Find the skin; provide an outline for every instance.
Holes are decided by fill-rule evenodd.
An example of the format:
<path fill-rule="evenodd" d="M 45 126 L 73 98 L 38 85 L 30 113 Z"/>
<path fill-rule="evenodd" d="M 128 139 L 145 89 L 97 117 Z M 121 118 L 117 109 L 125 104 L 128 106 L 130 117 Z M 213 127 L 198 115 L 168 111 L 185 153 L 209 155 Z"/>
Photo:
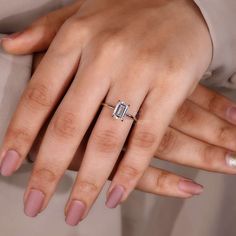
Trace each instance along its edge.
<path fill-rule="evenodd" d="M 236 151 L 236 145 L 234 141 L 236 137 L 236 120 L 234 116 L 230 115 L 230 110 L 236 106 L 235 103 L 223 96 L 199 84 L 195 90 L 184 102 L 178 110 L 173 120 L 170 124 L 161 142 L 153 157 L 160 159 L 191 167 L 213 172 L 232 174 L 236 174 L 236 169 L 226 165 L 225 158 L 230 151 Z M 89 137 L 92 131 L 97 118 L 99 114 L 99 111 L 84 137 L 74 156 L 72 161 L 69 166 L 69 170 L 78 171 L 80 167 Z M 51 118 L 49 118 L 40 131 L 30 151 L 30 161 L 35 161 L 41 144 Z M 45 54 L 43 53 L 37 53 L 34 57 L 32 74 L 33 74 Z M 171 187 L 166 185 L 162 192 L 163 195 L 171 196 L 166 193 L 170 191 Z M 125 145 L 118 161 L 122 159 L 127 145 Z M 117 167 L 117 162 L 110 178 L 111 180 Z M 154 185 L 148 191 L 153 193 Z M 151 184 L 145 181 L 145 184 L 149 186 Z M 166 171 L 157 169 L 157 172 L 162 171 Z M 191 152 L 191 157 L 188 156 Z M 175 193 L 173 196 L 177 196 Z"/>
<path fill-rule="evenodd" d="M 9 126 L 1 150 L 2 154 L 10 149 L 18 150 L 21 158 L 16 168 L 18 169 L 32 146 L 35 139 L 46 120 L 51 118 L 37 152 L 37 158 L 25 195 L 25 199 L 31 188 L 40 189 L 46 196 L 42 209 L 46 207 L 55 189 L 58 182 L 73 159 L 75 160 L 77 151 L 103 100 L 115 105 L 118 97 L 131 104 L 130 113 L 135 114 L 139 111 L 139 121 L 134 124 L 128 118 L 123 122 L 112 119 L 110 109 L 102 108 L 93 126 L 84 153 L 82 164 L 66 207 L 65 214 L 72 199 L 78 199 L 86 204 L 85 216 L 88 212 L 112 170 L 126 141 L 126 150 L 114 174 L 108 195 L 115 186 L 123 186 L 125 191 L 121 201 L 122 203 L 136 186 L 144 191 L 151 192 L 143 186 L 149 186 L 146 176 L 160 176 L 161 170 L 149 167 L 150 160 L 154 156 L 177 163 L 219 172 L 235 173 L 235 169 L 226 165 L 225 158 L 227 149 L 235 151 L 235 127 L 226 121 L 235 122 L 228 111 L 234 104 L 228 100 L 202 87 L 196 87 L 200 79 L 210 64 L 212 53 L 210 36 L 205 23 L 197 7 L 190 1 L 140 1 L 94 1 L 79 2 L 66 8 L 64 14 L 60 14 L 59 21 L 48 16 L 40 20 L 14 40 L 4 39 L 2 44 L 7 51 L 17 54 L 21 54 L 43 50 L 51 43 L 45 56 L 34 74 L 25 91 Z M 172 178 L 167 178 L 174 187 L 163 189 L 170 195 L 177 195 L 174 191 L 180 178 L 169 173 Z M 222 105 L 214 109 L 209 105 L 214 98 Z M 210 160 L 209 154 L 214 155 L 214 162 Z M 50 28 L 47 34 L 43 30 Z M 26 130 L 25 123 L 30 124 Z M 193 158 L 188 157 L 190 152 Z M 54 12 L 54 17 L 59 12 Z M 18 140 L 20 133 L 22 138 Z"/>

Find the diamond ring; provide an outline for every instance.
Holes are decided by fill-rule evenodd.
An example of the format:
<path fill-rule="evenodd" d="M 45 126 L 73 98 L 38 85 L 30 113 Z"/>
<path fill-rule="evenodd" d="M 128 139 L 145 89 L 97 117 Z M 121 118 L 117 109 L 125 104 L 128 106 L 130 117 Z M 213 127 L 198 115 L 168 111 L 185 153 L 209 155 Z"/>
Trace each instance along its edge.
<path fill-rule="evenodd" d="M 134 116 L 128 113 L 128 110 L 130 105 L 125 103 L 125 102 L 119 100 L 117 104 L 114 106 L 106 103 L 102 103 L 103 106 L 105 106 L 114 110 L 112 116 L 113 117 L 122 121 L 123 121 L 125 117 L 127 117 L 133 119 L 135 121 L 137 121 L 137 118 Z"/>

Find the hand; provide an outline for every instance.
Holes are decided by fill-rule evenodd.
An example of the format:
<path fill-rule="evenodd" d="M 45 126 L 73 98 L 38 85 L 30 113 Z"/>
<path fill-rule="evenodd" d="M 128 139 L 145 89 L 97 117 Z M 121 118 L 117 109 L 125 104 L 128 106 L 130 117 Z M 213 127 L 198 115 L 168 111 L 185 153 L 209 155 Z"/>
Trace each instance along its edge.
<path fill-rule="evenodd" d="M 209 171 L 232 174 L 236 174 L 236 154 L 227 150 L 236 151 L 236 145 L 234 141 L 236 137 L 236 127 L 232 124 L 236 124 L 236 105 L 225 97 L 215 92 L 200 85 L 194 91 L 188 98 L 179 109 L 175 116 L 155 153 L 155 157 L 163 160 L 167 160 L 176 163 Z M 170 180 L 167 185 L 163 184 L 157 188 L 151 184 L 154 182 L 149 182 L 150 179 L 155 179 L 155 177 L 148 179 L 142 180 L 143 186 L 146 186 L 146 191 L 157 194 L 161 194 L 166 196 L 189 197 L 178 193 L 180 192 L 175 190 L 179 188 L 170 188 L 171 176 L 173 175 L 164 174 L 165 178 Z M 82 160 L 88 139 L 95 123 L 95 119 L 76 152 L 69 167 L 70 170 L 78 171 Z M 35 160 L 50 119 L 43 127 L 36 139 L 30 153 L 33 161 Z M 34 56 L 32 75 L 45 54 L 39 53 Z M 197 194 L 196 189 L 200 190 L 199 185 L 194 189 L 188 189 L 187 193 L 192 195 Z M 151 173 L 159 178 L 159 174 L 164 170 L 157 170 L 156 173 L 152 167 Z M 142 187 L 138 189 L 145 191 Z M 188 153 L 192 153 L 190 158 Z M 119 159 L 124 155 L 123 152 Z M 155 181 L 158 183 L 163 181 Z M 150 171 L 147 168 L 147 173 Z M 117 168 L 118 163 L 115 164 Z M 113 170 L 113 174 L 116 172 Z"/>
<path fill-rule="evenodd" d="M 14 171 L 18 168 L 29 151 L 33 141 L 46 119 L 60 101 L 56 112 L 50 122 L 43 140 L 25 196 L 25 212 L 31 215 L 33 206 L 38 211 L 44 209 L 52 195 L 58 182 L 73 157 L 83 137 L 105 97 L 107 102 L 115 105 L 119 98 L 131 104 L 130 113 L 135 114 L 140 110 L 138 122 L 134 126 L 130 135 L 125 155 L 120 163 L 109 190 L 107 205 L 112 207 L 125 200 L 142 176 L 164 135 L 168 126 L 177 110 L 189 94 L 194 90 L 196 85 L 208 67 L 211 59 L 212 50 L 210 37 L 203 19 L 197 8 L 192 2 L 179 0 L 162 2 L 155 0 L 130 2 L 124 1 L 115 2 L 102 0 L 98 1 L 85 1 L 80 10 L 63 24 L 24 93 L 6 134 L 1 151 L 1 160 L 7 160 L 10 154 L 15 154 Z M 132 121 L 127 119 L 123 123 L 118 120 L 113 120 L 109 109 L 103 108 L 94 127 L 88 142 L 81 167 L 66 208 L 67 222 L 71 224 L 70 217 L 74 207 L 80 208 L 80 217 L 85 217 L 111 172 L 132 126 Z M 32 204 L 36 197 L 38 201 Z"/>
<path fill-rule="evenodd" d="M 155 153 L 155 158 L 157 158 L 183 165 L 214 172 L 236 174 L 236 154 L 227 150 L 236 150 L 236 145 L 234 142 L 236 134 L 236 129 L 234 125 L 236 122 L 235 104 L 223 96 L 200 85 L 198 85 L 194 92 L 184 103 L 179 109 L 175 116 L 173 121 L 168 129 Z M 160 195 L 185 198 L 201 193 L 202 187 L 191 180 L 176 175 L 157 168 L 149 167 L 135 188 L 146 192 Z M 93 122 L 75 154 L 69 168 L 71 170 L 78 171 L 83 158 L 87 143 L 95 122 Z M 31 161 L 35 161 L 40 146 L 47 128 L 48 123 L 45 124 L 40 132 L 30 152 Z M 124 154 L 124 150 L 120 156 L 118 161 L 109 179 L 111 179 L 116 171 L 118 165 Z M 36 68 L 43 55 L 38 55 L 34 61 L 34 68 Z"/>

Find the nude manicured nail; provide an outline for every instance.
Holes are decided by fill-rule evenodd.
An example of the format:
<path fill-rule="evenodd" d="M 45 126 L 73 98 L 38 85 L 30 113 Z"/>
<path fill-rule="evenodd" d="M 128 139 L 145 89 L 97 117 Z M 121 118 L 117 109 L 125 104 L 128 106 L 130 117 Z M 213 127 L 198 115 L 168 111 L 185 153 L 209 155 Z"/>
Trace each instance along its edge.
<path fill-rule="evenodd" d="M 118 185 L 117 187 L 116 185 L 110 193 L 106 202 L 106 206 L 109 208 L 113 208 L 117 207 L 117 206 L 120 202 L 122 198 L 125 191 L 123 187 Z"/>
<path fill-rule="evenodd" d="M 230 167 L 236 168 L 236 154 L 234 153 L 228 153 L 226 156 L 226 164 Z"/>
<path fill-rule="evenodd" d="M 12 150 L 8 150 L 5 155 L 1 164 L 1 168 L 0 171 L 3 176 L 9 176 L 13 174 L 13 173 L 16 169 L 18 165 L 20 158 L 19 154 L 16 151 Z"/>
<path fill-rule="evenodd" d="M 85 212 L 86 208 L 85 204 L 82 202 L 77 200 L 73 200 L 70 205 L 68 209 L 67 215 L 65 220 L 68 225 L 72 226 L 76 226 L 81 220 Z"/>
<path fill-rule="evenodd" d="M 7 35 L 1 38 L 1 42 L 3 40 L 10 40 L 8 39 L 13 40 L 20 36 L 23 32 L 17 32 L 9 35 Z"/>
<path fill-rule="evenodd" d="M 236 122 L 236 107 L 235 106 L 233 107 L 228 108 L 227 113 L 227 117 L 228 115 L 229 120 Z"/>
<path fill-rule="evenodd" d="M 193 195 L 198 195 L 202 193 L 203 191 L 203 186 L 200 185 L 190 180 L 180 180 L 179 184 L 179 188 L 180 190 Z"/>
<path fill-rule="evenodd" d="M 30 217 L 34 217 L 37 216 L 41 209 L 42 208 L 45 196 L 41 191 L 37 190 L 30 190 L 30 191 L 27 198 L 25 203 L 24 210 L 25 214 Z"/>

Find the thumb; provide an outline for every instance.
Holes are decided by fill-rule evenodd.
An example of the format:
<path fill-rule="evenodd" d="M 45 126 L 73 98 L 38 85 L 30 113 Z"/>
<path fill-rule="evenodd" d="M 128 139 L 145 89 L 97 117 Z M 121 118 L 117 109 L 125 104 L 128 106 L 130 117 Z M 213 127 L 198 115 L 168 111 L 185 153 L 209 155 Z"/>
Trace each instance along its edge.
<path fill-rule="evenodd" d="M 30 54 L 36 52 L 45 51 L 49 46 L 58 31 L 64 22 L 70 17 L 77 12 L 81 4 L 81 1 L 76 1 L 75 3 L 67 6 L 58 10 L 52 12 L 40 18 L 32 23 L 33 24 L 24 30 L 25 31 L 15 33 L 11 35 L 1 38 L 1 42 L 3 49 L 7 52 L 12 54 L 19 55 Z"/>

